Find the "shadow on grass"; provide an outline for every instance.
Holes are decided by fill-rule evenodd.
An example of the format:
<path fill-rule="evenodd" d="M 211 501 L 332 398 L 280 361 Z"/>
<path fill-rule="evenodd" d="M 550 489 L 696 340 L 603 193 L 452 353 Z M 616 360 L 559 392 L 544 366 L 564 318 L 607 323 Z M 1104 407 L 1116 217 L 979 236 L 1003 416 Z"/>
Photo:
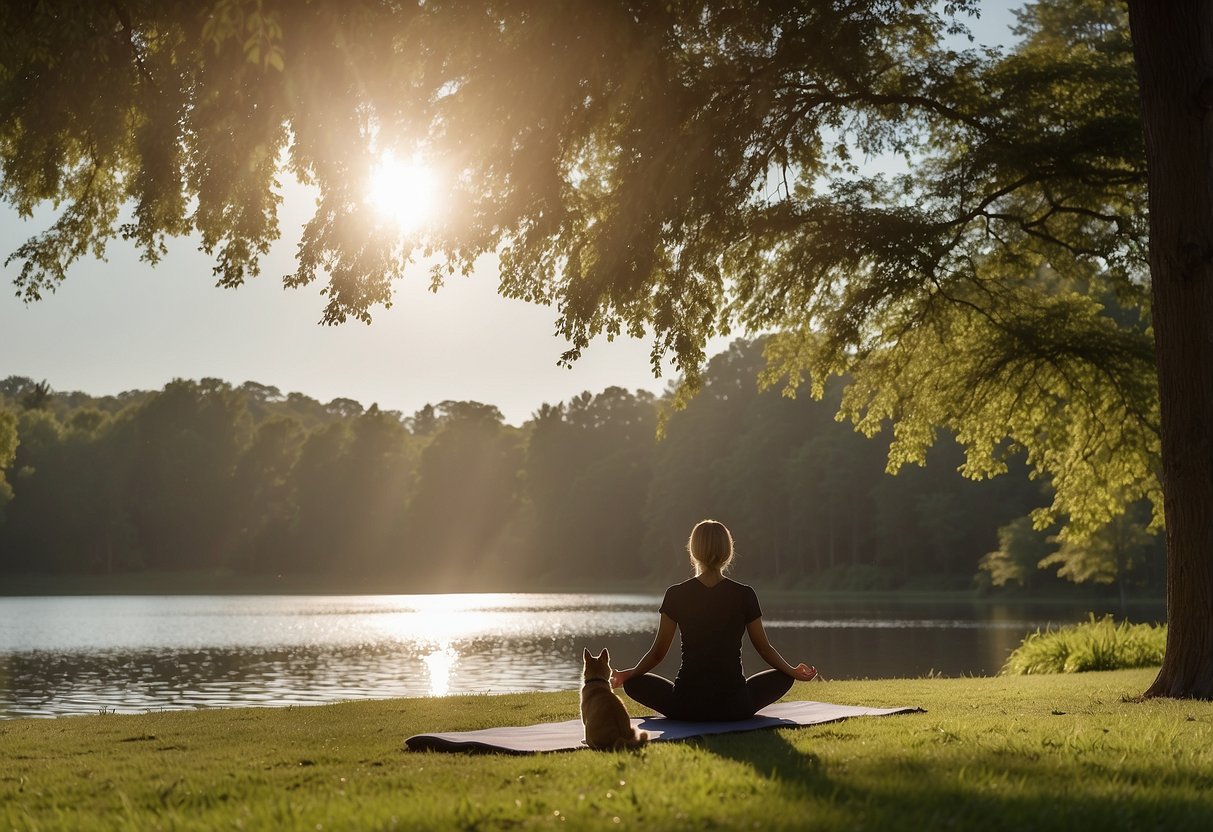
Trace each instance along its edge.
<path fill-rule="evenodd" d="M 720 757 L 749 765 L 757 774 L 805 797 L 832 799 L 836 797 L 840 787 L 827 775 L 823 762 L 817 754 L 797 749 L 781 730 L 764 730 L 746 733 L 708 736 L 699 741 L 704 749 Z"/>
<path fill-rule="evenodd" d="M 1133 830 L 1152 829 L 1193 830 L 1213 828 L 1213 792 L 1209 788 L 1210 774 L 1200 771 L 1161 771 L 1135 766 L 1131 760 L 1116 771 L 1077 768 L 1048 761 L 1008 757 L 983 750 L 941 761 L 924 748 L 921 755 L 876 761 L 826 762 L 817 754 L 794 745 L 788 732 L 777 730 L 705 737 L 697 744 L 711 754 L 749 766 L 757 775 L 771 782 L 784 798 L 803 805 L 812 818 L 812 807 L 842 809 L 849 829 L 909 830 L 942 829 L 1016 830 Z M 775 828 L 797 828 L 777 822 Z"/>

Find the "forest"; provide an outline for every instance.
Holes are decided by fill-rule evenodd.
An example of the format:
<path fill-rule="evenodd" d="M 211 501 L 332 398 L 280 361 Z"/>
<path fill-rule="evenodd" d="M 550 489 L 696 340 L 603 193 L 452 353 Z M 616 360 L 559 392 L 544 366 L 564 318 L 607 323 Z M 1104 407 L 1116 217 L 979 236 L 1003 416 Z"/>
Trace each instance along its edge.
<path fill-rule="evenodd" d="M 678 409 L 673 385 L 664 396 L 614 387 L 539 407 L 522 426 L 507 425 L 496 406 L 472 401 L 443 401 L 407 415 L 339 397 L 327 403 L 255 382 L 173 380 L 162 389 L 103 396 L 54 391 L 48 382 L 13 375 L 0 382 L 0 576 L 76 576 L 133 573 L 208 573 L 234 576 L 307 576 L 338 589 L 410 592 L 536 588 L 609 589 L 647 586 L 686 575 L 685 538 L 694 521 L 710 516 L 728 523 L 738 542 L 738 579 L 819 591 L 934 590 L 1053 594 L 1082 583 L 1115 585 L 1122 596 L 1161 596 L 1166 568 L 1162 535 L 1149 528 L 1149 506 L 1137 505 L 1082 543 L 1056 538 L 1056 528 L 1035 529 L 1029 514 L 1050 502 L 1049 486 L 1012 454 L 1007 474 L 976 482 L 960 475 L 964 452 L 943 435 L 923 466 L 905 465 L 895 476 L 887 473 L 890 430 L 869 439 L 836 417 L 843 383 L 837 378 L 821 400 L 758 387 L 764 343 L 741 339 L 709 362 L 699 393 Z"/>

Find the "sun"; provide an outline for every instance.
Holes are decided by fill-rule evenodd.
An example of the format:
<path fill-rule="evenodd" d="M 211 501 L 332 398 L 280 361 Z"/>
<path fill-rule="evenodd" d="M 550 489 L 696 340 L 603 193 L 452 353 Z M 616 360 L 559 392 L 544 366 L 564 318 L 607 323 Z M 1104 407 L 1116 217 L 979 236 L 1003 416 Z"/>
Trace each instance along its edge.
<path fill-rule="evenodd" d="M 368 190 L 368 200 L 382 217 L 397 224 L 404 233 L 418 231 L 433 220 L 439 207 L 439 196 L 436 179 L 433 170 L 419 159 L 401 160 L 389 153 L 384 155 L 372 172 Z"/>

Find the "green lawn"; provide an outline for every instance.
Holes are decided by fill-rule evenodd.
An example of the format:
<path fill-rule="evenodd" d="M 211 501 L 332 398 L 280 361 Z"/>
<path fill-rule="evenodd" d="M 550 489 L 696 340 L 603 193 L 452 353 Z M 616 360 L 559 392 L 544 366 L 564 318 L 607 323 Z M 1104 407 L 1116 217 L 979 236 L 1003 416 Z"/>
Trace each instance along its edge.
<path fill-rule="evenodd" d="M 407 753 L 401 743 L 411 733 L 568 719 L 577 714 L 577 692 L 348 703 L 312 708 L 203 711 L 0 722 L 0 829 L 486 829 L 547 828 L 935 830 L 1145 829 L 1204 830 L 1213 826 L 1213 702 L 1132 701 L 1152 680 L 1152 669 L 1068 675 L 811 683 L 796 686 L 793 696 L 875 706 L 918 705 L 929 712 L 656 744 L 637 752 L 574 752 L 522 757 Z"/>

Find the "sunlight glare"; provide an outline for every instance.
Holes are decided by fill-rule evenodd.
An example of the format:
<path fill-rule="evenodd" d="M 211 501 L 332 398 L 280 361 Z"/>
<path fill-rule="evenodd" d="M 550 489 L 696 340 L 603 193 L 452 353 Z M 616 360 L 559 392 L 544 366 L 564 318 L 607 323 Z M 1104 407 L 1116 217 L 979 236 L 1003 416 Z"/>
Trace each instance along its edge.
<path fill-rule="evenodd" d="M 429 695 L 434 696 L 445 696 L 450 690 L 450 677 L 453 666 L 458 661 L 459 655 L 449 644 L 444 644 L 441 648 L 423 657 L 422 661 L 426 666 L 430 678 Z"/>
<path fill-rule="evenodd" d="M 368 189 L 368 200 L 381 216 L 396 223 L 402 231 L 409 232 L 417 231 L 433 219 L 437 212 L 439 199 L 436 179 L 433 170 L 415 157 L 411 160 L 401 161 L 389 153 L 384 155 L 372 173 Z"/>
<path fill-rule="evenodd" d="M 437 594 L 426 596 L 401 596 L 398 602 L 401 606 L 397 611 L 376 617 L 378 629 L 390 638 L 413 643 L 448 644 L 472 637 L 511 632 L 517 628 L 510 613 L 499 608 L 509 596 L 491 595 Z"/>

